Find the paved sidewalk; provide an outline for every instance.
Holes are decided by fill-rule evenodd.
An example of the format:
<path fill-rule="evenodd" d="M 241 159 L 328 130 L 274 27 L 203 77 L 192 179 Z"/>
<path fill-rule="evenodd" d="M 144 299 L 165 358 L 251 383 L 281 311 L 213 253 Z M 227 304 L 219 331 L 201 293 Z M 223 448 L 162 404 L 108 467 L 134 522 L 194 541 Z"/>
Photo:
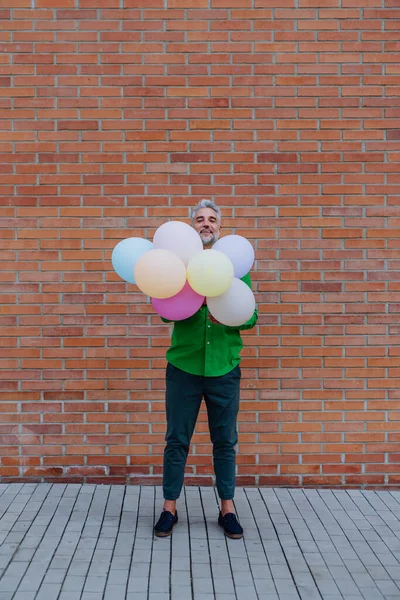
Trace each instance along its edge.
<path fill-rule="evenodd" d="M 245 534 L 244 540 L 228 540 L 216 525 L 217 499 L 213 488 L 186 487 L 178 505 L 179 523 L 170 539 L 153 538 L 152 527 L 162 505 L 161 489 L 157 487 L 56 484 L 0 484 L 0 600 L 340 600 L 400 600 L 400 492 L 374 491 L 250 488 L 238 488 L 235 503 Z"/>

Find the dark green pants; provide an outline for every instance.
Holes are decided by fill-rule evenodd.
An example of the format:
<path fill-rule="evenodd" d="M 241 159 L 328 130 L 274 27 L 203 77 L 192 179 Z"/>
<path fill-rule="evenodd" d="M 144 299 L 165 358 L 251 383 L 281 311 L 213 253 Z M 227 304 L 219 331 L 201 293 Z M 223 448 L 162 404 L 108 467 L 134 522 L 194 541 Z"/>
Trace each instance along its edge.
<path fill-rule="evenodd" d="M 203 396 L 206 403 L 211 441 L 213 445 L 213 460 L 219 497 L 226 500 L 233 499 L 235 488 L 235 446 L 237 442 L 237 418 L 240 396 L 240 377 L 241 373 L 239 365 L 227 374 L 219 377 L 206 377 L 189 374 L 168 363 L 166 374 L 166 410 L 167 420 L 166 445 L 164 453 L 163 488 L 164 498 L 173 501 L 179 497 L 183 484 L 185 467 L 191 441 Z"/>

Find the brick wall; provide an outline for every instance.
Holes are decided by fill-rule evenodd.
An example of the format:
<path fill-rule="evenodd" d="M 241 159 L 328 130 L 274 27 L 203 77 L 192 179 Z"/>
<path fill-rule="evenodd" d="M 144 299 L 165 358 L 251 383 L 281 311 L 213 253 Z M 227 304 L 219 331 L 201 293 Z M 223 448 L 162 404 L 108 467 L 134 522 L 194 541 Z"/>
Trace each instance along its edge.
<path fill-rule="evenodd" d="M 111 249 L 124 237 L 151 235 L 167 219 L 187 219 L 189 208 L 202 197 L 214 198 L 223 209 L 225 232 L 237 231 L 255 243 L 257 261 L 254 276 L 260 317 L 257 329 L 245 334 L 238 467 L 238 484 L 383 486 L 400 484 L 400 274 L 400 229 L 399 182 L 400 137 L 399 0 L 0 0 L 0 104 L 1 318 L 0 473 L 2 479 L 108 482 L 160 482 L 165 425 L 163 400 L 165 355 L 170 333 L 140 292 L 118 279 L 110 264 Z M 206 415 L 201 413 L 187 470 L 188 482 L 210 484 L 212 471 Z"/>

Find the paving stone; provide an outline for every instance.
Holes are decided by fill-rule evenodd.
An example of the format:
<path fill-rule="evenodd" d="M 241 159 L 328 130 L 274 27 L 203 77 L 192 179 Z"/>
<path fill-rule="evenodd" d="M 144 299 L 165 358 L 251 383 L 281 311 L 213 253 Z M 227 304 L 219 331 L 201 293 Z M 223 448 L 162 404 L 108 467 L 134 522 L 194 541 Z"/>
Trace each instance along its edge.
<path fill-rule="evenodd" d="M 288 579 L 274 579 L 274 583 L 276 587 L 279 596 L 284 595 L 296 594 L 296 587 L 293 581 Z"/>
<path fill-rule="evenodd" d="M 62 583 L 66 575 L 66 571 L 61 569 L 49 569 L 46 573 L 43 582 L 43 584 L 47 584 Z"/>
<path fill-rule="evenodd" d="M 57 583 L 53 583 L 45 584 L 44 582 L 40 588 L 36 597 L 35 596 L 35 600 L 51 600 L 57 597 L 59 593 L 61 588 L 61 584 Z"/>
<path fill-rule="evenodd" d="M 210 594 L 214 593 L 213 590 L 213 585 L 211 580 L 210 579 L 202 578 L 193 578 L 192 582 L 193 588 L 195 595 L 198 594 Z"/>
<path fill-rule="evenodd" d="M 150 564 L 146 563 L 132 563 L 129 572 L 129 577 L 132 578 L 148 578 L 150 570 Z"/>
<path fill-rule="evenodd" d="M 242 571 L 234 571 L 233 573 L 233 577 L 235 585 L 236 586 L 252 586 L 253 584 L 253 577 L 251 572 L 250 571 L 246 572 Z"/>
<path fill-rule="evenodd" d="M 86 578 L 84 585 L 84 592 L 93 592 L 102 593 L 106 585 L 107 578 L 105 577 L 90 576 Z"/>
<path fill-rule="evenodd" d="M 67 574 L 67 575 L 63 583 L 62 590 L 65 591 L 67 590 L 72 591 L 78 591 L 82 589 L 85 583 L 85 577 L 72 575 Z"/>
<path fill-rule="evenodd" d="M 186 600 L 192 598 L 192 593 L 191 586 L 176 586 L 172 585 L 171 588 L 171 600 Z"/>
<path fill-rule="evenodd" d="M 0 582 L 0 593 L 4 594 L 5 595 L 8 593 L 13 593 L 15 592 L 17 587 L 18 587 L 18 581 L 17 581 L 12 577 L 10 577 L 4 576 Z"/>
<path fill-rule="evenodd" d="M 76 558 L 75 556 L 74 559 L 70 564 L 68 570 L 68 576 L 86 576 L 90 568 L 90 563 L 88 562 L 75 560 Z"/>
<path fill-rule="evenodd" d="M 149 587 L 149 579 L 146 577 L 134 577 L 133 579 L 129 579 L 128 584 L 128 593 L 137 593 L 135 592 L 147 593 L 147 591 Z"/>
<path fill-rule="evenodd" d="M 166 591 L 165 590 L 169 589 L 169 577 L 162 577 L 150 576 L 149 585 L 150 594 L 151 593 L 163 593 Z"/>
<path fill-rule="evenodd" d="M 126 586 L 124 585 L 107 585 L 105 592 L 104 599 L 105 600 L 125 600 L 126 590 Z"/>
<path fill-rule="evenodd" d="M 81 600 L 99 600 L 99 596 L 97 592 L 83 592 L 82 597 L 81 595 Z"/>
<path fill-rule="evenodd" d="M 174 586 L 190 586 L 191 584 L 191 578 L 190 571 L 173 571 L 171 574 L 171 585 Z"/>
<path fill-rule="evenodd" d="M 360 588 L 360 591 L 364 600 L 386 600 L 376 587 L 372 588 Z"/>
<path fill-rule="evenodd" d="M 131 556 L 116 556 L 114 552 L 114 555 L 111 564 L 111 570 L 128 570 L 131 562 Z"/>
<path fill-rule="evenodd" d="M 382 594 L 386 596 L 392 596 L 397 594 L 400 599 L 400 590 L 396 584 L 392 581 L 386 580 L 379 580 L 375 581 L 376 586 L 377 586 Z"/>
<path fill-rule="evenodd" d="M 216 593 L 225 594 L 231 594 L 232 597 L 234 597 L 235 591 L 234 583 L 230 580 L 225 578 L 214 578 L 213 582 L 214 584 L 214 588 Z"/>
<path fill-rule="evenodd" d="M 254 584 L 258 594 L 261 595 L 269 594 L 273 594 L 277 593 L 277 592 L 275 584 L 272 579 L 255 579 Z"/>

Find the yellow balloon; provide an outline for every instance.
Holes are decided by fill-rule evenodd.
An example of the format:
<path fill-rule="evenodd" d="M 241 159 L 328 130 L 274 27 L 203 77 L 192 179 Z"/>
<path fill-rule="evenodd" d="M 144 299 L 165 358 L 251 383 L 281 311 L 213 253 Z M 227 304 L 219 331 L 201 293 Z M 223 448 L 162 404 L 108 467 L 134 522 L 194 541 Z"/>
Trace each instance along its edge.
<path fill-rule="evenodd" d="M 138 259 L 134 268 L 134 277 L 137 285 L 142 292 L 151 297 L 161 299 L 172 297 L 181 291 L 186 282 L 186 269 L 182 260 L 170 251 L 162 249 L 154 249 L 145 253 Z"/>
<path fill-rule="evenodd" d="M 212 250 L 206 250 L 195 255 L 190 261 L 187 268 L 187 278 L 190 285 L 198 294 L 210 297 L 217 296 L 224 293 L 228 289 L 232 282 L 234 275 L 234 268 L 232 262 L 226 255 L 219 251 L 210 249 Z"/>

